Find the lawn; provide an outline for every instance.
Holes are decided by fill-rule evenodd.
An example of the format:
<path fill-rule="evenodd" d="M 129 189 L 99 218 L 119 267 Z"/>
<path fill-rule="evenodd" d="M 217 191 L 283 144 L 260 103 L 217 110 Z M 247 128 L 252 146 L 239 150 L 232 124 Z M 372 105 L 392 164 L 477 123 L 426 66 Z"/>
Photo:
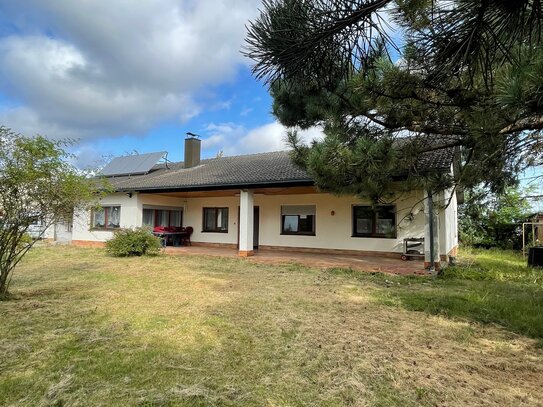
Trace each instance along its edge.
<path fill-rule="evenodd" d="M 263 265 L 240 259 L 203 257 L 111 258 L 101 250 L 58 246 L 33 250 L 17 270 L 11 290 L 16 298 L 0 302 L 0 405 L 26 406 L 47 405 L 238 406 L 383 406 L 542 405 L 543 365 L 543 272 L 526 269 L 518 255 L 498 252 L 464 252 L 459 266 L 446 272 L 443 277 L 396 277 L 341 270 L 322 270 L 293 265 Z"/>

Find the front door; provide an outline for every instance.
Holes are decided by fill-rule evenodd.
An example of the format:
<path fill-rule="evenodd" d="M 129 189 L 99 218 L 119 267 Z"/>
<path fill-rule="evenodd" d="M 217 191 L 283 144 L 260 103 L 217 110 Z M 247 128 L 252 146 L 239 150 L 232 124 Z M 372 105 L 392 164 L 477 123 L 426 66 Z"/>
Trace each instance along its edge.
<path fill-rule="evenodd" d="M 254 206 L 253 219 L 253 247 L 254 249 L 258 249 L 259 243 L 259 208 L 258 206 Z M 238 239 L 237 244 L 239 250 L 240 221 L 240 209 L 238 206 Z"/>

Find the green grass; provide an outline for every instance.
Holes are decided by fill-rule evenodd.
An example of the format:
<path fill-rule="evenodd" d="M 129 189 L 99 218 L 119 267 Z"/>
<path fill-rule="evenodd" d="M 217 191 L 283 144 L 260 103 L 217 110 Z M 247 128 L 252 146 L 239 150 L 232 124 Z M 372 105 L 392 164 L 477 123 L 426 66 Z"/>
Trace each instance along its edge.
<path fill-rule="evenodd" d="M 308 268 L 297 265 L 263 265 L 240 259 L 201 257 L 111 258 L 103 250 L 66 247 L 34 249 L 16 271 L 12 288 L 14 299 L 0 302 L 0 406 L 70 405 L 215 406 L 337 406 L 538 405 L 543 374 L 543 351 L 536 346 L 541 337 L 541 276 L 538 271 L 526 270 L 516 256 L 501 253 L 471 252 L 463 257 L 463 265 L 447 272 L 442 278 L 407 278 Z"/>
<path fill-rule="evenodd" d="M 513 332 L 538 339 L 543 346 L 543 269 L 528 268 L 522 256 L 515 252 L 495 250 L 467 250 L 463 252 L 459 265 L 445 270 L 443 275 L 432 279 L 425 279 L 406 277 L 399 278 L 381 277 L 381 283 L 389 286 L 380 296 L 384 304 L 401 306 L 410 310 L 423 311 L 428 313 L 466 319 L 482 323 L 493 323 L 498 324 Z M 389 281 L 388 285 L 384 280 Z"/>

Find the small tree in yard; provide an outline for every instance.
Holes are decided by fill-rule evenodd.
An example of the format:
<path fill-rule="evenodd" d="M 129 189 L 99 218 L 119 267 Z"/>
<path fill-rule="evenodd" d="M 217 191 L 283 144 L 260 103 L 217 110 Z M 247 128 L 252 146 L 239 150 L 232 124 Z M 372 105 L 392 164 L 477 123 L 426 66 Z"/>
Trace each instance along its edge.
<path fill-rule="evenodd" d="M 30 226 L 37 221 L 41 221 L 44 227 L 40 235 L 49 227 L 71 215 L 75 206 L 89 205 L 97 196 L 98 184 L 83 175 L 67 161 L 69 155 L 64 149 L 67 141 L 52 141 L 40 136 L 30 138 L 15 133 L 4 127 L 0 127 L 0 298 L 6 298 L 15 267 L 36 241 L 29 238 L 27 232 Z"/>

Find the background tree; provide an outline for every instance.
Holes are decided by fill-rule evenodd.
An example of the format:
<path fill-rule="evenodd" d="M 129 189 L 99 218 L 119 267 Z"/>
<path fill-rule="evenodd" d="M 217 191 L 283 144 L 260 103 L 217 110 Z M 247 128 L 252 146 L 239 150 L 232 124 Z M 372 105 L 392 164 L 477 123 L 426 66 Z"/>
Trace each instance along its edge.
<path fill-rule="evenodd" d="M 40 136 L 30 138 L 15 133 L 4 127 L 0 127 L 0 297 L 6 297 L 14 268 L 36 241 L 29 238 L 27 232 L 30 226 L 40 220 L 45 229 L 64 219 L 71 219 L 75 207 L 88 205 L 95 201 L 99 185 L 95 180 L 88 179 L 67 161 L 69 156 L 64 149 L 66 142 L 49 140 Z"/>
<path fill-rule="evenodd" d="M 503 193 L 495 194 L 480 187 L 469 191 L 466 195 L 465 203 L 459 206 L 459 225 L 460 239 L 463 244 L 486 248 L 495 247 L 519 250 L 522 246 L 522 222 L 526 221 L 533 212 L 530 203 L 526 197 L 530 193 L 530 189 L 515 187 L 507 188 Z"/>
<path fill-rule="evenodd" d="M 428 189 L 439 190 L 456 185 L 472 187 L 484 182 L 491 191 L 500 191 L 515 183 L 517 174 L 525 168 L 542 163 L 543 95 L 543 51 L 541 45 L 542 12 L 540 0 L 459 0 L 443 1 L 421 0 L 264 0 L 262 13 L 248 28 L 246 55 L 255 60 L 254 74 L 267 82 L 274 100 L 273 113 L 286 126 L 304 128 L 320 124 L 326 137 L 307 146 L 302 144 L 293 130 L 287 139 L 293 148 L 295 160 L 312 175 L 321 189 L 339 193 L 352 192 L 379 200 L 392 195 L 393 181 L 402 176 L 407 181 L 400 185 L 409 190 L 415 184 Z M 457 148 L 461 163 L 453 178 L 437 172 L 421 172 L 417 165 L 418 158 L 432 150 Z"/>

